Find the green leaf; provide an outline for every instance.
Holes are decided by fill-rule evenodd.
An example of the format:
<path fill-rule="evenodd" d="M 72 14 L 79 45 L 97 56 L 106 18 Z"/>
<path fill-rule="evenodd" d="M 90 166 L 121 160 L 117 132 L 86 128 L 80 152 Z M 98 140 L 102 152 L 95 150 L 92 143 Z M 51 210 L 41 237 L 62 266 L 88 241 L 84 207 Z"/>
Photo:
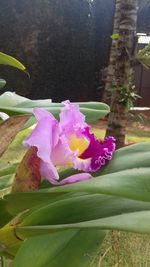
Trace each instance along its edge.
<path fill-rule="evenodd" d="M 3 167 L 1 167 L 0 172 L 0 177 L 10 174 L 13 174 L 15 171 L 17 166 L 18 166 L 17 162 L 16 164 L 14 163 L 15 164 L 10 164 L 9 166 L 9 164 Z"/>
<path fill-rule="evenodd" d="M 11 181 L 12 177 L 11 179 L 9 173 L 8 175 L 2 176 L 0 179 L 0 189 L 2 189 L 7 185 L 8 187 L 11 183 Z"/>
<path fill-rule="evenodd" d="M 136 144 L 127 146 L 123 148 L 119 149 L 114 153 L 113 158 L 106 166 L 99 171 L 94 174 L 94 176 L 97 176 L 106 174 L 113 173 L 124 170 L 128 169 L 146 167 L 150 167 L 150 142 L 143 142 Z"/>
<path fill-rule="evenodd" d="M 46 203 L 50 203 L 55 201 L 59 199 L 59 197 L 63 195 L 64 197 L 64 194 L 60 193 L 53 193 L 41 192 L 37 191 L 39 192 L 18 193 L 12 193 L 5 196 L 4 198 L 7 204 L 7 210 L 8 210 L 10 214 L 14 215 L 14 216 L 23 211 L 29 209 L 33 208 L 37 206 L 46 205 Z"/>
<path fill-rule="evenodd" d="M 150 167 L 150 142 L 143 142 L 136 144 L 127 146 L 123 148 L 116 150 L 111 161 L 107 163 L 107 165 L 95 173 L 91 174 L 95 177 L 113 173 L 128 169 L 130 169 L 142 167 Z M 60 170 L 59 174 L 61 178 L 62 179 L 66 177 L 77 173 L 77 171 L 71 168 L 70 169 Z"/>
<path fill-rule="evenodd" d="M 6 106 L 9 107 L 13 107 L 19 105 L 19 104 L 22 105 L 22 103 L 28 100 L 28 101 L 32 101 L 30 99 L 23 97 L 19 95 L 14 92 L 10 92 L 8 91 L 6 92 L 1 95 L 0 96 L 0 107 Z"/>
<path fill-rule="evenodd" d="M 26 101 L 14 106 L 3 105 L 2 106 L 0 101 L 0 104 L 1 105 L 0 109 L 1 112 L 4 112 L 11 116 L 13 115 L 22 114 L 32 114 L 33 112 L 33 108 L 36 107 L 43 107 L 50 112 L 51 112 L 58 120 L 60 111 L 63 105 L 58 103 L 50 103 L 50 101 L 48 100 L 43 100 L 46 102 L 44 102 L 41 100 L 33 101 L 29 100 L 31 101 Z M 80 110 L 86 117 L 87 122 L 91 122 L 103 117 L 109 113 L 110 111 L 109 107 L 105 104 L 97 102 L 86 102 L 88 103 L 79 102 L 80 108 Z M 32 123 L 34 122 L 36 121 L 32 121 Z"/>
<path fill-rule="evenodd" d="M 13 179 L 12 175 L 8 175 L 10 174 L 3 176 L 0 177 L 0 198 L 4 196 L 4 195 L 9 193 L 11 189 L 11 184 L 12 186 Z"/>
<path fill-rule="evenodd" d="M 105 231 L 95 230 L 71 230 L 49 235 L 39 236 L 26 240 L 22 246 L 19 250 L 15 258 L 14 262 L 13 267 L 45 267 L 49 266 L 54 267 L 58 267 L 62 266 L 69 267 L 78 267 L 76 266 L 88 267 L 96 255 L 98 247 L 99 247 L 103 240 L 105 235 Z"/>
<path fill-rule="evenodd" d="M 75 184 L 70 185 L 66 185 L 62 187 L 60 187 L 49 189 L 49 191 L 54 192 L 84 192 L 93 193 L 106 194 L 114 196 L 118 196 L 137 200 L 146 201 L 150 201 L 150 196 L 149 192 L 150 188 L 150 168 L 132 168 L 134 169 L 126 170 L 122 171 L 97 177 L 84 182 L 80 182 Z"/>
<path fill-rule="evenodd" d="M 150 209 L 150 203 L 148 203 L 121 198 L 98 194 L 85 194 L 73 194 L 67 197 L 61 196 L 57 201 L 57 198 L 54 202 L 46 203 L 40 207 L 39 207 L 34 210 L 28 215 L 23 220 L 20 225 L 21 227 L 27 225 L 54 225 L 58 223 L 61 224 L 65 224 L 85 221 L 92 220 L 113 215 L 135 211 L 135 210 Z M 104 205 L 105 202 L 105 207 Z"/>
<path fill-rule="evenodd" d="M 5 197 L 3 196 L 11 192 L 11 187 L 13 180 L 13 175 L 16 169 L 17 164 L 8 164 L 8 166 L 4 166 L 6 167 L 0 169 L 0 198 Z"/>
<path fill-rule="evenodd" d="M 0 53 L 0 64 L 7 65 L 17 68 L 23 71 L 25 71 L 26 68 L 25 67 L 23 64 L 13 57 L 5 54 L 1 52 Z"/>
<path fill-rule="evenodd" d="M 61 103 L 59 103 L 51 102 L 51 99 L 37 100 L 31 100 L 30 99 L 26 100 L 23 104 L 23 107 L 26 108 L 43 107 L 49 107 L 49 106 L 53 107 L 57 107 L 62 108 L 64 105 Z M 82 108 L 86 108 L 100 110 L 109 110 L 109 106 L 107 104 L 100 102 L 74 102 L 74 103 L 79 105 Z M 17 104 L 16 107 L 22 107 L 22 106 L 21 102 L 20 104 Z"/>
<path fill-rule="evenodd" d="M 19 225 L 18 225 L 16 233 L 23 239 L 30 236 L 48 233 L 54 230 L 61 230 L 65 227 L 70 227 L 69 224 L 77 223 L 85 221 L 93 220 L 106 217 L 114 216 L 119 214 L 135 212 L 135 211 L 150 210 L 150 203 L 122 198 L 98 194 L 87 194 L 83 193 L 79 194 L 71 194 L 61 195 L 46 193 L 42 193 L 36 192 L 34 193 L 12 194 L 5 197 L 7 211 L 9 211 L 12 215 L 16 215 L 17 212 L 21 212 L 26 211 L 26 212 Z M 46 225 L 46 227 L 51 225 L 47 232 L 47 228 L 40 228 L 40 224 L 43 227 Z M 35 225 L 35 227 L 31 227 L 31 225 Z"/>
<path fill-rule="evenodd" d="M 0 184 L 2 185 L 0 191 L 0 197 L 2 197 L 10 192 L 11 186 L 13 179 L 14 178 L 12 178 L 20 161 L 23 157 L 26 151 L 26 149 L 27 148 L 23 147 L 22 142 L 28 134 L 29 132 L 28 130 L 24 130 L 20 132 L 19 132 L 16 137 L 13 141 L 8 147 L 6 151 L 5 151 L 0 159 Z"/>
<path fill-rule="evenodd" d="M 4 201 L 0 201 L 0 227 L 2 227 L 12 219 L 12 217 L 7 210 L 6 205 L 6 201 L 2 200 Z"/>
<path fill-rule="evenodd" d="M 150 211 L 148 210 L 144 210 L 142 211 L 134 212 L 121 214 L 116 216 L 112 216 L 95 220 L 93 220 L 77 223 L 70 224 L 56 225 L 34 226 L 25 226 L 19 229 L 18 233 L 25 236 L 26 235 L 32 236 L 37 235 L 37 233 L 41 234 L 42 235 L 50 233 L 53 233 L 57 231 L 62 231 L 70 229 L 94 229 L 109 230 L 107 229 L 119 230 L 138 233 L 146 234 L 150 234 L 150 227 L 149 223 L 150 219 Z"/>
<path fill-rule="evenodd" d="M 33 257 L 35 257 L 39 263 L 41 267 L 49 265 L 53 267 L 60 266 L 60 262 L 64 266 L 73 266 L 74 262 L 78 266 L 85 266 L 80 257 L 78 258 L 79 262 L 76 262 L 76 254 L 74 254 L 72 243 L 72 238 L 68 240 L 66 245 L 67 236 L 67 232 L 72 233 L 86 231 L 86 237 L 92 242 L 96 242 L 94 236 L 88 237 L 92 230 L 96 232 L 103 229 L 114 229 L 144 233 L 150 233 L 149 221 L 150 217 L 150 144 L 149 142 L 126 147 L 115 152 L 113 159 L 103 170 L 97 174 L 98 176 L 90 180 L 70 185 L 55 187 L 41 191 L 32 193 L 16 194 L 5 196 L 6 206 L 6 211 L 15 216 L 19 212 L 23 212 L 23 216 L 19 218 L 15 231 L 18 238 L 24 239 L 28 238 L 19 249 L 14 263 L 14 267 L 19 266 L 32 266 Z M 87 242 L 83 236 L 78 238 L 78 246 L 76 242 L 75 249 L 83 251 L 82 248 L 85 248 Z M 67 247 L 74 257 L 68 260 L 67 254 L 63 248 L 63 244 Z M 43 254 L 44 244 L 51 248 L 48 250 L 53 252 Z M 60 246 L 58 250 L 54 245 L 57 241 Z M 59 257 L 59 251 L 62 249 L 61 257 Z M 48 245 L 50 239 L 52 246 Z M 66 173 L 73 170 L 65 170 Z M 61 243 L 62 235 L 64 243 Z M 89 266 L 90 260 L 86 266 Z M 33 238 L 30 236 L 36 236 Z"/>
<path fill-rule="evenodd" d="M 114 33 L 111 35 L 111 39 L 114 40 L 118 40 L 119 38 L 119 34 L 118 33 Z"/>

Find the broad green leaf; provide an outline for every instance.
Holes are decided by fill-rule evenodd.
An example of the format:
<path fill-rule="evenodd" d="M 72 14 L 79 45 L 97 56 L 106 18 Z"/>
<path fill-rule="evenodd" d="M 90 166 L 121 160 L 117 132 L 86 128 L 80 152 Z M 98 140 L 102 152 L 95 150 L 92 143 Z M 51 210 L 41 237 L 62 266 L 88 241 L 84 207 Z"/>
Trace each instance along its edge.
<path fill-rule="evenodd" d="M 39 100 L 32 100 L 30 99 L 19 95 L 14 92 L 7 91 L 1 95 L 0 96 L 0 106 L 15 107 L 27 107 L 25 108 L 31 107 L 29 108 L 38 107 L 49 107 L 51 103 L 51 99 Z M 59 104 L 58 104 L 59 106 L 61 105 Z"/>
<path fill-rule="evenodd" d="M 115 197 L 105 195 L 95 194 L 87 194 L 79 195 L 73 194 L 67 197 L 61 196 L 57 201 L 57 198 L 54 202 L 48 203 L 48 202 L 41 206 L 37 207 L 26 216 L 21 223 L 19 227 L 25 226 L 38 225 L 55 225 L 59 223 L 60 225 L 65 224 L 70 224 L 75 223 L 92 220 L 115 215 L 137 211 L 146 210 L 150 210 L 150 203 Z"/>
<path fill-rule="evenodd" d="M 41 100 L 30 100 L 26 101 L 23 103 L 23 107 L 25 108 L 29 108 L 42 107 L 42 108 L 52 106 L 60 107 L 62 105 L 58 103 L 59 104 L 52 103 L 52 100 L 50 99 L 43 99 Z M 20 105 L 19 103 L 16 107 L 22 107 L 21 103 Z"/>
<path fill-rule="evenodd" d="M 49 106 L 53 107 L 57 107 L 62 108 L 64 105 L 61 103 L 59 103 L 51 102 L 51 99 L 35 100 L 29 100 L 29 99 L 23 103 L 23 107 L 26 108 L 43 107 L 49 107 Z M 100 110 L 108 110 L 109 108 L 110 107 L 106 104 L 101 102 L 74 102 L 74 103 L 79 105 L 82 108 L 86 108 Z M 17 108 L 22 107 L 22 104 L 20 103 L 16 105 Z"/>
<path fill-rule="evenodd" d="M 39 104 L 35 104 L 35 100 L 32 107 L 32 102 L 30 107 L 26 107 L 27 104 L 22 103 L 21 107 L 13 106 L 4 106 L 4 105 L 0 107 L 0 111 L 3 112 L 4 112 L 11 116 L 11 115 L 24 114 L 32 114 L 33 112 L 33 107 L 43 107 L 50 112 L 58 119 L 59 118 L 59 114 L 62 106 L 63 105 L 54 103 L 48 105 L 48 106 L 45 105 L 43 106 Z M 107 115 L 110 111 L 109 107 L 105 104 L 96 102 L 92 103 L 89 102 L 89 104 L 87 103 L 83 104 L 82 102 L 80 110 L 86 117 L 87 122 L 91 122 L 103 117 Z M 80 103 L 79 104 L 80 106 Z"/>
<path fill-rule="evenodd" d="M 78 103 L 81 108 L 87 108 L 101 110 L 110 110 L 109 106 L 107 104 L 100 102 L 94 102 L 90 101 L 92 102 L 75 102 L 77 105 Z"/>
<path fill-rule="evenodd" d="M 31 101 L 31 100 L 25 97 L 23 97 L 19 95 L 14 92 L 6 91 L 8 92 L 6 92 L 1 95 L 0 96 L 0 108 L 4 106 L 11 107 L 13 107 L 20 104 L 21 106 L 23 102 L 27 101 Z"/>
<path fill-rule="evenodd" d="M 15 215 L 25 210 L 33 208 L 37 206 L 43 205 L 47 203 L 50 203 L 56 201 L 61 196 L 63 196 L 64 199 L 64 194 L 60 193 L 52 193 L 42 192 L 37 191 L 37 192 L 19 193 L 12 193 L 5 196 L 4 198 L 7 204 L 7 209 L 10 214 Z"/>
<path fill-rule="evenodd" d="M 9 195 L 5 197 L 7 211 L 14 215 L 18 212 L 27 211 L 16 231 L 20 234 L 23 230 L 23 234 L 22 238 L 29 237 L 36 234 L 36 235 L 40 234 L 39 230 L 35 228 L 31 231 L 30 227 L 25 228 L 22 226 L 31 225 L 50 225 L 61 224 L 75 223 L 97 219 L 107 217 L 124 213 L 129 213 L 137 211 L 146 210 L 150 210 L 150 203 L 115 197 L 105 195 L 95 194 L 71 194 L 61 195 L 46 193 L 42 193 L 37 192 L 33 193 L 26 193 L 20 194 L 20 193 Z"/>
<path fill-rule="evenodd" d="M 56 267 L 61 267 L 59 266 L 68 267 L 75 267 L 80 266 L 85 267 L 89 267 L 91 262 L 96 255 L 97 251 L 103 240 L 105 236 L 105 232 L 98 230 L 71 230 L 49 235 L 39 236 L 26 240 L 19 250 L 14 260 L 13 267 L 49 267 L 47 266 Z"/>
<path fill-rule="evenodd" d="M 26 68 L 25 67 L 23 64 L 13 57 L 8 55 L 1 52 L 0 53 L 0 64 L 7 65 L 17 68 L 23 71 L 25 71 Z"/>
<path fill-rule="evenodd" d="M 128 214 L 122 214 L 117 216 L 111 217 L 109 217 L 105 219 L 96 220 L 91 223 L 87 223 L 85 227 L 88 228 L 92 228 L 97 229 L 95 228 L 106 229 L 114 229 L 119 230 L 132 232 L 146 234 L 150 234 L 150 227 L 149 223 L 150 219 L 150 211 L 141 211 L 137 212 L 133 212 Z M 82 222 L 81 225 L 78 227 L 81 228 L 83 224 Z M 92 225 L 93 223 L 93 227 Z"/>
<path fill-rule="evenodd" d="M 142 210 L 144 211 L 133 212 L 121 214 L 116 216 L 112 216 L 95 220 L 92 220 L 78 223 L 68 224 L 57 225 L 27 226 L 22 227 L 19 229 L 17 231 L 20 236 L 32 236 L 37 235 L 37 233 L 41 234 L 42 235 L 59 231 L 62 231 L 70 229 L 96 229 L 109 230 L 107 229 L 119 230 L 138 233 L 146 234 L 150 234 L 150 227 L 149 223 L 150 219 L 150 211 L 148 210 Z"/>
<path fill-rule="evenodd" d="M 115 152 L 113 156 L 113 160 L 111 161 L 103 168 L 98 172 L 93 175 L 97 175 L 96 176 L 107 174 L 110 173 L 114 173 L 120 171 L 128 169 L 143 167 L 150 167 L 150 142 L 141 142 L 141 143 L 130 145 L 126 147 L 119 149 Z"/>
<path fill-rule="evenodd" d="M 114 173 L 110 174 L 103 175 L 86 181 L 85 182 L 81 182 L 74 184 L 57 187 L 48 190 L 46 191 L 53 192 L 85 192 L 92 193 L 107 194 L 109 195 L 122 197 L 132 199 L 144 201 L 150 201 L 150 193 L 149 195 L 150 187 L 150 168 L 146 167 L 148 168 L 137 168 L 129 169 Z"/>

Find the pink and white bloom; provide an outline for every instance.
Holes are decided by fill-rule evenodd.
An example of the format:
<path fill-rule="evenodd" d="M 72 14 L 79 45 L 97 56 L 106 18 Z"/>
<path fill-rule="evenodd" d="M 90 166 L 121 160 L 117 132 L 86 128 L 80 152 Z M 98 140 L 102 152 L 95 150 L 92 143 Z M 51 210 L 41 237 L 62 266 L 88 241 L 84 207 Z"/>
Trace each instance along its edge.
<path fill-rule="evenodd" d="M 37 147 L 37 155 L 41 161 L 40 166 L 40 170 L 41 176 L 47 179 L 51 183 L 56 185 L 60 184 L 73 183 L 82 180 L 88 179 L 92 177 L 89 173 L 94 172 L 98 170 L 107 163 L 106 162 L 112 159 L 112 155 L 115 149 L 115 140 L 113 137 L 109 137 L 105 138 L 103 142 L 101 142 L 95 139 L 94 134 L 90 134 L 90 127 L 85 121 L 85 117 L 80 111 L 78 105 L 71 103 L 67 100 L 68 101 L 63 102 L 64 106 L 60 113 L 60 121 L 57 121 L 49 112 L 39 108 L 34 108 L 34 114 L 37 120 L 37 124 L 33 131 L 26 139 L 23 144 L 28 147 Z M 65 179 L 58 183 L 59 177 L 58 172 L 56 166 L 63 166 L 65 165 L 70 165 L 75 169 L 85 172 L 75 175 L 71 176 Z"/>

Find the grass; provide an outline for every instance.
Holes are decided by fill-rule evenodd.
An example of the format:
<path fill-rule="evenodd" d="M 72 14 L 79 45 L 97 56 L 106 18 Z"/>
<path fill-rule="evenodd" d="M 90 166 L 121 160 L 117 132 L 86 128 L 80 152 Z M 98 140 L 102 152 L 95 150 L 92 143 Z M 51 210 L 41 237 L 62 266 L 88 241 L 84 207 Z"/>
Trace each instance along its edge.
<path fill-rule="evenodd" d="M 145 127 L 138 123 L 133 123 L 135 124 L 129 124 L 127 127 L 126 134 L 126 138 L 125 143 L 128 144 L 142 142 L 150 141 L 150 124 L 149 124 Z M 98 138 L 103 139 L 105 135 L 105 131 L 106 125 L 105 123 L 99 125 L 98 121 L 97 124 L 94 124 L 92 129 L 91 129 Z"/>
<path fill-rule="evenodd" d="M 108 234 L 101 248 L 93 267 L 149 267 L 150 265 L 150 240 L 149 236 L 145 235 L 133 234 L 131 233 L 117 232 L 114 231 Z"/>
<path fill-rule="evenodd" d="M 150 267 L 150 235 L 143 235 L 123 232 L 111 231 L 107 236 L 100 249 L 96 259 L 94 263 L 93 262 L 93 267 Z M 149 121 L 143 125 L 139 123 L 129 123 L 127 129 L 126 140 L 126 144 L 130 144 L 133 143 L 150 141 L 150 125 Z M 100 138 L 103 138 L 105 134 L 105 124 L 100 124 L 98 123 L 93 125 L 93 130 L 95 135 Z"/>

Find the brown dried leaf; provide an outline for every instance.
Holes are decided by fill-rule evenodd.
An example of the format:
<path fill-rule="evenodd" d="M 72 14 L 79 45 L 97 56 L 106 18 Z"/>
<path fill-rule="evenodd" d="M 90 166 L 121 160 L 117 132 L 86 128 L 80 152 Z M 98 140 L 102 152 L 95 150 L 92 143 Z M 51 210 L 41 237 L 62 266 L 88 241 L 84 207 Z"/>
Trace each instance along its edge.
<path fill-rule="evenodd" d="M 2 156 L 2 155 L 5 151 L 9 145 L 15 137 L 17 133 L 21 130 L 23 126 L 29 118 L 31 116 L 27 115 L 22 115 L 24 116 L 15 116 L 11 117 L 5 121 L 0 124 L 0 156 Z"/>
<path fill-rule="evenodd" d="M 34 147 L 32 147 L 28 149 L 25 155 L 17 168 L 12 187 L 12 192 L 26 192 L 33 191 L 38 189 L 41 182 L 40 167 L 40 162 L 41 162 L 37 155 L 37 149 Z"/>

